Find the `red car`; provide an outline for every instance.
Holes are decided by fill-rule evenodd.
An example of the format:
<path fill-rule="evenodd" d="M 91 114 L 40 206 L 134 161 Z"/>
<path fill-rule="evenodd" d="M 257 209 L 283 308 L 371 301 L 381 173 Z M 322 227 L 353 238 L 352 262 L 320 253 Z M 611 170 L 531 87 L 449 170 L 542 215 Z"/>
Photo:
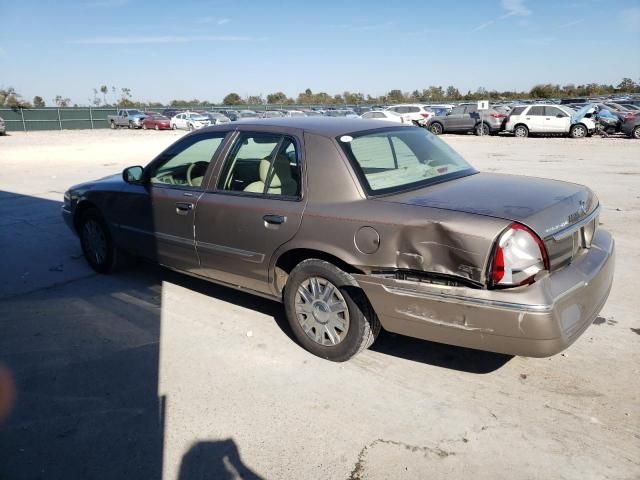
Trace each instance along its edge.
<path fill-rule="evenodd" d="M 170 119 L 156 112 L 144 112 L 146 117 L 143 121 L 142 129 L 154 129 L 156 130 L 170 129 Z"/>

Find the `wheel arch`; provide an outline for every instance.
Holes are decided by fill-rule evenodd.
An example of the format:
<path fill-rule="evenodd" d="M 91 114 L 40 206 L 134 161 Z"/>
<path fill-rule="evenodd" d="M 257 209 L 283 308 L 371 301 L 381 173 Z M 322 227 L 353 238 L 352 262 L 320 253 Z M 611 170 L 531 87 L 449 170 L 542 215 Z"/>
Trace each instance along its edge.
<path fill-rule="evenodd" d="M 82 216 L 87 210 L 94 209 L 99 211 L 98 207 L 94 203 L 89 200 L 81 200 L 76 206 L 74 210 L 73 220 L 73 224 L 76 232 L 79 232 L 80 222 Z"/>
<path fill-rule="evenodd" d="M 311 258 L 315 258 L 329 262 L 347 273 L 354 274 L 361 274 L 365 272 L 355 267 L 335 254 L 311 248 L 301 248 L 297 247 L 279 253 L 273 263 L 272 272 L 272 284 L 278 295 L 281 295 L 289 275 L 293 268 L 303 261 Z"/>

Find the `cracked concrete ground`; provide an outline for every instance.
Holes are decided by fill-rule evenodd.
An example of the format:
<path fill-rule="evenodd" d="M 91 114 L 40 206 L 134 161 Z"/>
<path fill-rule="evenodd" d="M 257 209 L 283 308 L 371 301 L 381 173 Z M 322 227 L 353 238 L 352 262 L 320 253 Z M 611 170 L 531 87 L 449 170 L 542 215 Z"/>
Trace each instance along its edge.
<path fill-rule="evenodd" d="M 10 369 L 18 389 L 16 405 L 0 431 L 0 479 L 113 478 L 216 479 L 237 478 L 294 479 L 306 478 L 363 480 L 444 478 L 511 479 L 632 479 L 640 477 L 640 328 L 637 267 L 640 263 L 640 164 L 640 143 L 621 138 L 601 139 L 442 137 L 479 169 L 539 176 L 587 184 L 597 192 L 603 204 L 602 226 L 613 232 L 617 243 L 617 272 L 610 298 L 596 323 L 564 354 L 545 359 L 513 358 L 383 334 L 372 348 L 346 364 L 333 364 L 307 354 L 291 338 L 279 304 L 146 265 L 111 276 L 94 275 L 84 263 L 78 243 L 58 215 L 63 191 L 72 184 L 110 174 L 130 165 L 143 164 L 181 133 L 121 130 L 16 133 L 0 139 L 0 247 L 0 361 Z"/>

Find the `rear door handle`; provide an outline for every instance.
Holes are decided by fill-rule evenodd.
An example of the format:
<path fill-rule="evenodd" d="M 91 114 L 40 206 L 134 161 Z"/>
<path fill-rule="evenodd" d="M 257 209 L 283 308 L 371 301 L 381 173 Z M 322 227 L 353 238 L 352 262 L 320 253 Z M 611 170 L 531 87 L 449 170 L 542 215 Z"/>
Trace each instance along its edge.
<path fill-rule="evenodd" d="M 187 215 L 193 208 L 193 203 L 187 202 L 176 202 L 175 207 L 176 205 L 176 213 L 179 215 Z"/>
<path fill-rule="evenodd" d="M 272 214 L 268 214 L 264 216 L 263 215 L 263 219 L 266 223 L 271 224 L 282 224 L 286 222 L 286 217 L 281 215 Z"/>

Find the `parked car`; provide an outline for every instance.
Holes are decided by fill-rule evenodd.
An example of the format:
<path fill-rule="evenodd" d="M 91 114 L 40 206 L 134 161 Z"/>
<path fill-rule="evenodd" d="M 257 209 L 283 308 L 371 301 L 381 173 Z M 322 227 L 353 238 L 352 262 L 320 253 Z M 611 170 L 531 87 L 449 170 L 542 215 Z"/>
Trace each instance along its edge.
<path fill-rule="evenodd" d="M 145 117 L 142 124 L 142 129 L 152 129 L 159 130 L 170 129 L 171 127 L 169 118 L 156 112 L 145 112 Z"/>
<path fill-rule="evenodd" d="M 6 135 L 6 125 L 4 120 L 1 116 L 0 118 L 0 135 Z"/>
<path fill-rule="evenodd" d="M 621 132 L 630 137 L 636 139 L 640 139 L 640 115 L 636 115 L 638 116 L 628 118 L 621 126 Z"/>
<path fill-rule="evenodd" d="M 357 118 L 359 118 L 359 117 L 353 110 L 349 109 L 329 109 L 324 112 L 324 116 L 331 117 Z"/>
<path fill-rule="evenodd" d="M 406 123 L 410 125 L 414 123 L 408 115 L 402 115 L 394 111 L 388 110 L 381 110 L 379 111 L 372 111 L 366 112 L 361 115 L 361 118 L 366 119 L 372 119 L 379 120 L 388 121 L 405 124 Z"/>
<path fill-rule="evenodd" d="M 237 112 L 235 120 L 252 119 L 258 118 L 258 113 L 252 110 L 242 110 Z"/>
<path fill-rule="evenodd" d="M 63 218 L 74 232 L 91 267 L 102 274 L 115 270 L 132 254 L 196 276 L 283 302 L 287 319 L 298 342 L 315 355 L 335 361 L 345 361 L 373 343 L 381 328 L 400 334 L 472 348 L 528 356 L 550 356 L 566 348 L 583 333 L 599 313 L 609 294 L 614 274 L 614 240 L 599 224 L 600 205 L 595 193 L 585 186 L 546 179 L 478 172 L 446 144 L 423 129 L 362 119 L 285 118 L 260 120 L 210 127 L 184 136 L 145 166 L 128 167 L 120 174 L 71 187 L 64 195 Z"/>
<path fill-rule="evenodd" d="M 626 108 L 630 111 L 635 112 L 640 112 L 640 106 L 628 103 L 622 103 L 620 105 Z"/>
<path fill-rule="evenodd" d="M 123 126 L 126 126 L 131 129 L 134 128 L 142 128 L 144 117 L 145 119 L 145 114 L 139 110 L 135 109 L 121 109 L 114 115 L 107 115 L 107 121 L 112 129 Z"/>
<path fill-rule="evenodd" d="M 305 112 L 300 110 L 284 110 L 283 113 L 285 117 L 305 117 L 307 116 Z"/>
<path fill-rule="evenodd" d="M 431 107 L 420 104 L 400 104 L 387 107 L 386 110 L 392 111 L 402 115 L 408 116 L 416 125 L 423 126 L 428 119 L 434 116 L 434 112 L 428 109 Z"/>
<path fill-rule="evenodd" d="M 177 129 L 196 130 L 210 125 L 210 121 L 208 117 L 199 113 L 187 111 L 187 112 L 180 113 L 170 119 L 170 124 L 172 129 Z"/>
<path fill-rule="evenodd" d="M 202 111 L 198 112 L 205 116 L 209 119 L 211 125 L 225 124 L 230 122 L 231 120 L 227 117 L 221 113 L 216 111 Z"/>
<path fill-rule="evenodd" d="M 263 111 L 257 112 L 257 117 L 260 118 L 280 118 L 285 117 L 285 115 L 282 111 L 276 110 L 265 110 Z"/>
<path fill-rule="evenodd" d="M 595 122 L 590 118 L 583 118 L 582 121 L 574 123 L 572 116 L 574 112 L 560 105 L 555 105 L 533 104 L 535 105 L 515 106 L 509 114 L 506 121 L 505 127 L 505 131 L 521 138 L 526 137 L 530 134 L 563 134 L 571 136 L 573 138 L 583 138 L 592 133 L 595 129 Z"/>
<path fill-rule="evenodd" d="M 182 113 L 186 111 L 185 109 L 169 108 L 168 109 L 164 109 L 161 114 L 166 117 L 170 119 L 176 115 L 180 113 Z"/>
<path fill-rule="evenodd" d="M 216 109 L 216 113 L 217 112 L 225 116 L 231 120 L 229 121 L 236 121 L 238 116 L 238 111 L 229 109 Z"/>
<path fill-rule="evenodd" d="M 445 115 L 441 116 L 435 116 L 429 119 L 426 126 L 433 134 L 438 135 L 444 133 L 466 133 L 473 132 L 477 135 L 485 135 L 496 134 L 501 131 L 503 123 L 506 116 L 492 109 L 481 111 L 477 110 L 477 104 L 458 105 Z"/>

